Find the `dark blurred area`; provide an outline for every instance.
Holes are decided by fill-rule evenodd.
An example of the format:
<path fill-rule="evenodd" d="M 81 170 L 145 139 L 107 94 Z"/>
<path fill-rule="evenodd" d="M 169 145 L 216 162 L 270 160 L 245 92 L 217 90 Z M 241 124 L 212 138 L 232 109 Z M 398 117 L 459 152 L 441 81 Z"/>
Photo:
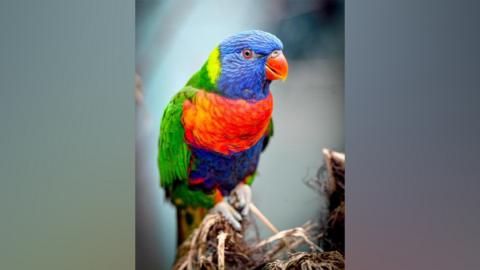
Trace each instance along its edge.
<path fill-rule="evenodd" d="M 304 59 L 320 57 L 342 57 L 344 49 L 343 12 L 343 1 L 329 0 L 323 0 L 319 1 L 311 0 L 298 1 L 290 0 L 278 1 L 283 3 L 284 10 L 287 14 L 274 29 L 274 31 L 284 44 L 286 54 L 292 59 Z"/>

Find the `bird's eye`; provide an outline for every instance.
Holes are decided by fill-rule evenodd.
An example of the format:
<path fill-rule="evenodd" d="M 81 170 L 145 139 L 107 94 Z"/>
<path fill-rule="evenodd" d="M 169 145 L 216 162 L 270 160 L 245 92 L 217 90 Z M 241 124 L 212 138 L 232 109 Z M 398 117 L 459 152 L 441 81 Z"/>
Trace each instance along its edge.
<path fill-rule="evenodd" d="M 254 54 L 253 53 L 250 49 L 244 49 L 242 52 L 242 56 L 246 59 L 250 59 L 252 58 Z"/>

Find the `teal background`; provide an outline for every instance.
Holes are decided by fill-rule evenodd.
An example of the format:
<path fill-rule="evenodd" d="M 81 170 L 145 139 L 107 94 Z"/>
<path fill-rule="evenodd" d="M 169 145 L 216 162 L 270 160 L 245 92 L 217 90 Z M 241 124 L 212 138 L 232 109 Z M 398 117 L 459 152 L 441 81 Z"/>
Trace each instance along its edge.
<path fill-rule="evenodd" d="M 117 269 L 134 269 L 134 53 L 134 5 L 132 1 L 0 1 L 0 257 L 0 269 Z"/>

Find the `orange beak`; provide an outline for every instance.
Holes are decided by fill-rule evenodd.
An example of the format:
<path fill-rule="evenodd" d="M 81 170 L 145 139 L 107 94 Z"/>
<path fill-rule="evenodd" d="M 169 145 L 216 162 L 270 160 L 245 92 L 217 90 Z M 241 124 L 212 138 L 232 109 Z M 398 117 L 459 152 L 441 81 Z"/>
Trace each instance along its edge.
<path fill-rule="evenodd" d="M 274 80 L 280 79 L 284 80 L 287 78 L 288 72 L 288 64 L 286 59 L 282 51 L 277 50 L 277 51 L 272 52 L 267 59 L 265 68 L 266 70 L 266 78 L 273 81 Z"/>

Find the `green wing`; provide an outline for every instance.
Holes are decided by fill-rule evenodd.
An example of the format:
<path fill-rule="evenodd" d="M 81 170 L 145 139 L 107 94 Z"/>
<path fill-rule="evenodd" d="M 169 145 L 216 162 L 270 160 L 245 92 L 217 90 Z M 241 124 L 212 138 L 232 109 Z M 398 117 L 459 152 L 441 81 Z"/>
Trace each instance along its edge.
<path fill-rule="evenodd" d="M 183 112 L 183 104 L 187 99 L 190 100 L 194 97 L 198 90 L 190 86 L 186 86 L 170 101 L 165 110 L 162 119 L 160 130 L 159 144 L 158 163 L 160 174 L 160 184 L 166 190 L 166 194 L 176 206 L 189 206 L 210 208 L 214 205 L 213 194 L 206 194 L 201 191 L 190 190 L 188 187 L 188 168 L 190 164 L 191 152 L 184 139 L 184 128 L 181 120 Z"/>
<path fill-rule="evenodd" d="M 190 87 L 186 87 L 176 94 L 167 106 L 164 112 L 161 123 L 160 132 L 159 145 L 158 164 L 160 172 L 160 180 L 161 186 L 165 188 L 169 194 L 172 190 L 174 181 L 187 181 L 188 177 L 188 169 L 191 153 L 184 139 L 184 129 L 181 120 L 183 112 L 183 104 L 187 99 L 191 99 L 197 91 L 197 89 Z"/>

